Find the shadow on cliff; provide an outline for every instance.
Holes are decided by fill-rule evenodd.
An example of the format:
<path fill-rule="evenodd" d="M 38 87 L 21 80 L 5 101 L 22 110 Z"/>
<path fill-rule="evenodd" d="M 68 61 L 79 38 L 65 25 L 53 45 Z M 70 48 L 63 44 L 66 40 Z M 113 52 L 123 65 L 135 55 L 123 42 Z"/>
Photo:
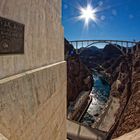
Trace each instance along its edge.
<path fill-rule="evenodd" d="M 70 101 L 75 101 L 75 100 L 82 91 L 88 91 L 92 90 L 93 81 L 91 72 L 82 62 L 79 55 L 77 55 L 75 50 L 73 46 L 65 39 L 65 59 L 67 62 L 67 97 L 68 105 Z"/>

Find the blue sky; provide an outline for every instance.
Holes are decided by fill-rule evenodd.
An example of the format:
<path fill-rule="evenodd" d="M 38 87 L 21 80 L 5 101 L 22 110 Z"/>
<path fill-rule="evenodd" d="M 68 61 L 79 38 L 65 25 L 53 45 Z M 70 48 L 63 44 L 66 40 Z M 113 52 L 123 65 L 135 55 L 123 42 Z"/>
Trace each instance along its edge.
<path fill-rule="evenodd" d="M 136 41 L 140 40 L 140 0 L 62 0 L 62 12 L 63 10 L 62 17 L 62 22 L 64 27 L 65 37 L 69 40 L 90 39 L 108 39 L 129 40 L 136 40 Z M 79 21 L 75 19 L 80 15 L 79 8 L 78 10 L 79 5 L 83 7 L 86 7 L 87 3 L 88 3 L 90 2 L 93 8 L 97 7 L 100 8 L 100 12 L 97 12 L 96 15 L 98 21 L 97 23 L 93 22 L 93 21 L 89 23 L 88 29 L 84 27 L 84 21 Z"/>

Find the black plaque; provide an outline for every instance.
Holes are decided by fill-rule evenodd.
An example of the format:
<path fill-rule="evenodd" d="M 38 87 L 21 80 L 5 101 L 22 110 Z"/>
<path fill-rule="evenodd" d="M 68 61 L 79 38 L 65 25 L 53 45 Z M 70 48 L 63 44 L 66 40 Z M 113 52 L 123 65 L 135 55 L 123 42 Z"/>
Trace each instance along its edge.
<path fill-rule="evenodd" d="M 8 19 L 0 17 L 0 54 L 23 54 L 24 52 L 24 25 Z"/>

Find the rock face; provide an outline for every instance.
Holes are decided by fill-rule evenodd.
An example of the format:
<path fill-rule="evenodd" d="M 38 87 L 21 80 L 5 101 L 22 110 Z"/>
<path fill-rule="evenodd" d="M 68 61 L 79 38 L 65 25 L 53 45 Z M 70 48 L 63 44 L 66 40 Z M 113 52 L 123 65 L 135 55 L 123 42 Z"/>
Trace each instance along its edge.
<path fill-rule="evenodd" d="M 65 58 L 67 62 L 67 78 L 68 76 L 67 83 L 68 81 L 67 86 L 67 97 L 68 105 L 70 101 L 75 101 L 75 100 L 82 91 L 90 91 L 92 89 L 93 81 L 91 73 L 89 69 L 84 65 L 80 59 L 79 55 L 77 55 L 72 45 L 71 46 L 67 40 L 65 40 Z"/>
<path fill-rule="evenodd" d="M 113 61 L 117 58 L 118 58 L 118 56 L 122 55 L 121 51 L 115 47 L 111 44 L 109 44 L 105 46 L 104 49 L 100 49 L 94 46 L 91 47 L 82 51 L 80 55 L 80 56 L 82 60 L 88 67 L 93 68 L 98 67 L 98 65 L 102 65 L 106 68 L 111 65 Z"/>
<path fill-rule="evenodd" d="M 118 88 L 118 92 L 119 90 L 121 94 L 117 97 L 119 97 L 121 101 L 121 107 L 118 111 L 116 118 L 117 125 L 116 123 L 115 130 L 113 133 L 113 137 L 117 137 L 129 132 L 130 132 L 138 128 L 140 128 L 140 47 L 139 45 L 139 50 L 135 51 L 134 55 L 132 55 L 128 56 L 128 58 L 126 62 L 128 66 L 124 65 L 124 62 L 120 63 L 121 67 L 119 68 L 121 72 L 120 72 L 119 75 L 120 75 L 123 73 L 120 73 L 122 72 L 125 73 L 125 74 L 121 76 L 121 82 L 120 86 Z M 117 80 L 120 77 L 118 76 Z"/>

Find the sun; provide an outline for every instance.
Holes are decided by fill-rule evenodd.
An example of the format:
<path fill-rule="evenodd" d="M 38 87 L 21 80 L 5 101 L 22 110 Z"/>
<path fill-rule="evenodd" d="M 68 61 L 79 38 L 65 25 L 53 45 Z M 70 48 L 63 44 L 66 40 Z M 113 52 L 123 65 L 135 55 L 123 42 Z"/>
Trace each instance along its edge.
<path fill-rule="evenodd" d="M 80 20 L 84 20 L 85 24 L 85 25 L 87 28 L 91 20 L 92 21 L 96 22 L 96 10 L 89 4 L 88 3 L 86 7 L 81 7 L 79 8 L 80 12 L 80 16 L 78 16 L 79 21 Z"/>

